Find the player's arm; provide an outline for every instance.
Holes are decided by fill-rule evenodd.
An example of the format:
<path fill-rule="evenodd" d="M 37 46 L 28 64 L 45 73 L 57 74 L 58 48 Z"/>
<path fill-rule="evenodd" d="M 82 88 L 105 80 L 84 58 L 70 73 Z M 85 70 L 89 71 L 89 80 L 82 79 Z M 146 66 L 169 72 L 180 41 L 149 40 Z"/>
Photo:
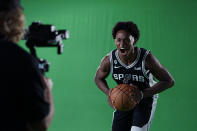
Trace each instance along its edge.
<path fill-rule="evenodd" d="M 109 89 L 108 85 L 106 81 L 106 79 L 110 72 L 110 58 L 108 54 L 107 56 L 105 56 L 102 60 L 100 65 L 96 73 L 95 78 L 95 80 L 94 78 L 96 84 L 100 90 L 104 92 L 108 97 L 109 93 Z"/>
<path fill-rule="evenodd" d="M 146 59 L 146 61 L 145 65 L 146 69 L 150 70 L 150 71 L 157 80 L 159 80 L 159 82 L 150 88 L 145 89 L 143 90 L 144 96 L 145 97 L 151 97 L 155 94 L 159 93 L 173 86 L 174 84 L 174 80 L 173 78 L 166 68 L 160 64 L 160 63 L 157 59 L 156 57 L 151 54 L 149 54 Z"/>

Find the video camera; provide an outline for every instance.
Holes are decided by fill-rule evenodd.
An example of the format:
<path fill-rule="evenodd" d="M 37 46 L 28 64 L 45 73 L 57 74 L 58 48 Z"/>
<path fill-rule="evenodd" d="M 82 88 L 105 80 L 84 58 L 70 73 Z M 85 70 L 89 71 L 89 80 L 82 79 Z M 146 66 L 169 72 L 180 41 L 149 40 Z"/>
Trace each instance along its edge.
<path fill-rule="evenodd" d="M 42 73 L 44 74 L 44 73 L 49 71 L 49 66 L 50 66 L 48 61 L 43 59 L 38 58 L 36 52 L 35 47 L 57 47 L 57 53 L 60 54 L 63 52 L 63 44 L 62 40 L 64 39 L 68 39 L 69 37 L 69 31 L 67 30 L 56 30 L 56 27 L 53 25 L 45 24 L 45 25 L 40 22 L 34 22 L 27 28 L 24 33 L 24 38 L 22 39 L 26 40 L 26 45 L 30 50 L 31 55 L 32 55 L 38 60 L 39 64 L 38 66 Z"/>

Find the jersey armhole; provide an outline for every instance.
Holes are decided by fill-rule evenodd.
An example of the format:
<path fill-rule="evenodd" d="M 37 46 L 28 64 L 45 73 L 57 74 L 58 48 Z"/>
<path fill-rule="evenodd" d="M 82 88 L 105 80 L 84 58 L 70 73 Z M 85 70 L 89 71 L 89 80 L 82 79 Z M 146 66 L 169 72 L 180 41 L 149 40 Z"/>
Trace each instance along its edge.
<path fill-rule="evenodd" d="M 148 54 L 150 54 L 150 52 L 151 51 L 147 50 L 144 55 L 142 61 L 142 71 L 144 76 L 148 79 L 149 79 L 149 76 L 147 75 L 150 71 L 145 69 L 145 62 L 147 61 L 145 61 Z"/>
<path fill-rule="evenodd" d="M 144 55 L 143 59 L 142 60 L 142 70 L 143 74 L 149 81 L 149 86 L 151 87 L 157 83 L 153 78 L 153 76 L 151 72 L 150 74 L 150 70 L 146 70 L 145 67 L 145 62 L 147 61 L 145 61 L 148 54 L 150 54 L 150 52 L 151 51 L 147 50 Z"/>
<path fill-rule="evenodd" d="M 113 73 L 113 64 L 112 51 L 109 53 L 110 63 L 110 73 Z"/>

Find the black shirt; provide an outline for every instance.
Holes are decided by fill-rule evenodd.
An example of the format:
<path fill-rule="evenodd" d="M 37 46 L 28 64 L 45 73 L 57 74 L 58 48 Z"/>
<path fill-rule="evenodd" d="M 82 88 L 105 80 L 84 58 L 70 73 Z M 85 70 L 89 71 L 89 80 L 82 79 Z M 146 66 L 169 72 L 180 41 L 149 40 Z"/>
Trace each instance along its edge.
<path fill-rule="evenodd" d="M 0 96 L 0 131 L 26 131 L 27 122 L 36 122 L 42 120 L 49 112 L 49 104 L 44 99 L 44 91 L 45 85 L 43 81 L 42 77 L 37 65 L 38 65 L 37 61 L 33 57 L 20 47 L 14 43 L 6 41 L 0 39 Z"/>

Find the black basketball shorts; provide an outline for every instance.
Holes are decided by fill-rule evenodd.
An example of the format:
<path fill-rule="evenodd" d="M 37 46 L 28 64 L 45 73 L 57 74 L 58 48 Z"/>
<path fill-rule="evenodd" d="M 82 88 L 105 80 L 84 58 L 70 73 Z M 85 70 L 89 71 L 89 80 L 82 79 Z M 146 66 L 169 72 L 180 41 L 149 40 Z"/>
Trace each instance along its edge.
<path fill-rule="evenodd" d="M 154 98 L 148 98 L 144 99 L 138 104 L 136 106 L 133 110 L 129 111 L 115 111 L 113 117 L 112 127 L 112 131 L 148 131 L 150 127 L 151 122 L 153 118 L 156 107 L 157 99 L 157 97 L 152 97 Z"/>

